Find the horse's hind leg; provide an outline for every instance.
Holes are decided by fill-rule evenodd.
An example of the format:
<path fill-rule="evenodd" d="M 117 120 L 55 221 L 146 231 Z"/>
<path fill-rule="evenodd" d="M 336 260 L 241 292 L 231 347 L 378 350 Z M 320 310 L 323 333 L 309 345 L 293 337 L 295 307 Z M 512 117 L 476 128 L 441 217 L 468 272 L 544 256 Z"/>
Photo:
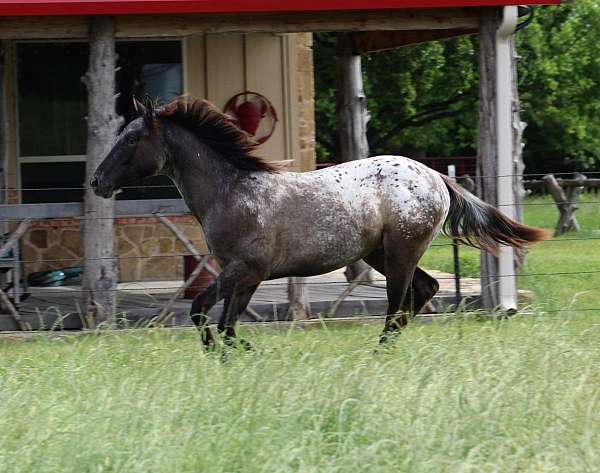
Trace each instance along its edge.
<path fill-rule="evenodd" d="M 432 299 L 439 289 L 439 282 L 419 267 L 416 267 L 406 296 L 402 304 L 401 309 L 415 315 L 419 313 L 428 302 Z M 385 276 L 385 258 L 383 248 L 372 253 L 364 258 L 367 263 Z"/>
<path fill-rule="evenodd" d="M 410 293 L 405 299 L 402 305 L 402 310 L 407 311 L 414 315 L 418 314 L 435 295 L 439 289 L 439 284 L 437 280 L 420 268 L 416 267 L 409 289 Z"/>
<path fill-rule="evenodd" d="M 410 298 L 407 298 L 408 289 L 415 273 L 416 266 L 427 246 L 425 239 L 407 240 L 401 237 L 394 238 L 388 234 L 384 239 L 384 273 L 386 277 L 386 282 L 388 302 L 388 309 L 384 329 L 380 339 L 381 343 L 387 342 L 403 329 L 407 322 L 406 312 L 398 313 L 401 308 L 411 307 L 405 302 L 410 302 Z"/>

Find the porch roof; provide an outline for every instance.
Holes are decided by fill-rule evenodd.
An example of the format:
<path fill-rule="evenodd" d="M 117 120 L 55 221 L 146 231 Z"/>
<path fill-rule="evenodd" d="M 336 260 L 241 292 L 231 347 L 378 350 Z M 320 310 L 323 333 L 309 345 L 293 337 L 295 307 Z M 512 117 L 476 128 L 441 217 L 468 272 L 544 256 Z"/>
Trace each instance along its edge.
<path fill-rule="evenodd" d="M 31 16 L 64 15 L 121 14 L 162 14 L 185 13 L 252 13 L 336 10 L 361 10 L 439 8 L 516 5 L 524 3 L 532 4 L 558 4 L 561 0 L 529 0 L 525 2 L 508 0 L 288 0 L 284 1 L 280 0 L 0 0 L 0 16 Z"/>

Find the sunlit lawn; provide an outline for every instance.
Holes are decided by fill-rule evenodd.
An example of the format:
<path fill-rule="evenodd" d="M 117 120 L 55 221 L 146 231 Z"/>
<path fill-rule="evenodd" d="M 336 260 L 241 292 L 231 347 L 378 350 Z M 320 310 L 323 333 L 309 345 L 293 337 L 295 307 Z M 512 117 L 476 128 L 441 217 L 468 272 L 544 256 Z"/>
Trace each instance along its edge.
<path fill-rule="evenodd" d="M 411 324 L 392 349 L 374 354 L 379 325 L 332 326 L 308 329 L 244 328 L 244 336 L 256 345 L 255 353 L 232 352 L 225 363 L 219 354 L 203 354 L 197 335 L 191 330 L 161 329 L 55 338 L 0 339 L 0 473 L 13 472 L 435 472 L 600 472 L 600 312 L 579 310 L 600 307 L 599 275 L 521 277 L 520 285 L 535 291 L 535 315 L 519 315 L 507 320 L 482 320 L 466 317 L 447 323 Z M 563 242 L 567 238 L 599 237 L 600 206 L 582 205 L 579 218 L 585 232 L 540 244 L 530 252 L 524 274 L 600 270 L 600 240 Z M 527 206 L 527 222 L 552 228 L 556 217 L 551 206 Z M 426 265 L 433 268 L 451 262 L 447 247 L 429 252 Z M 461 248 L 463 259 L 472 261 L 476 272 L 477 253 Z M 551 312 L 571 306 L 575 310 Z"/>
<path fill-rule="evenodd" d="M 588 194 L 582 196 L 577 216 L 582 229 L 581 233 L 569 233 L 538 244 L 529 251 L 519 282 L 519 288 L 533 290 L 535 305 L 548 310 L 562 310 L 566 308 L 583 309 L 599 309 L 596 314 L 600 315 L 600 195 Z M 550 197 L 527 198 L 525 209 L 525 218 L 527 224 L 554 229 L 558 218 L 558 211 Z M 427 268 L 438 269 L 453 273 L 453 265 L 451 248 L 447 246 L 432 246 L 420 263 Z M 463 276 L 477 277 L 479 273 L 479 251 L 464 246 L 460 246 L 461 268 Z M 438 238 L 433 245 L 443 245 L 449 243 L 447 238 Z M 581 273 L 579 274 L 556 274 L 558 273 Z"/>
<path fill-rule="evenodd" d="M 474 471 L 571 472 L 598 471 L 600 456 L 600 326 L 584 315 L 565 319 L 532 317 L 490 322 L 462 321 L 439 325 L 412 325 L 390 352 L 372 353 L 379 327 L 372 326 L 284 331 L 265 329 L 244 333 L 259 347 L 255 353 L 234 353 L 225 364 L 217 354 L 207 355 L 201 352 L 198 337 L 191 331 L 160 330 L 125 334 L 0 342 L 0 472 L 323 472 Z"/>

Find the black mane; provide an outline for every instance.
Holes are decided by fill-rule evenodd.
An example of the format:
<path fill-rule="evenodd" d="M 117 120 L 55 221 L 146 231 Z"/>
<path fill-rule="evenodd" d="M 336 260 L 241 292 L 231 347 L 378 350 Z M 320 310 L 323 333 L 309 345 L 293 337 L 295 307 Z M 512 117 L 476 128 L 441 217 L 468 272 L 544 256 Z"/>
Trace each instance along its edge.
<path fill-rule="evenodd" d="M 190 101 L 183 97 L 179 97 L 164 105 L 157 107 L 153 104 L 146 107 L 148 112 L 152 111 L 151 123 L 156 126 L 155 117 L 163 117 L 173 121 L 191 131 L 203 142 L 209 146 L 217 153 L 237 168 L 250 171 L 278 172 L 279 168 L 263 159 L 251 154 L 258 145 L 248 134 L 236 126 L 232 118 L 218 110 L 212 103 L 201 99 Z"/>

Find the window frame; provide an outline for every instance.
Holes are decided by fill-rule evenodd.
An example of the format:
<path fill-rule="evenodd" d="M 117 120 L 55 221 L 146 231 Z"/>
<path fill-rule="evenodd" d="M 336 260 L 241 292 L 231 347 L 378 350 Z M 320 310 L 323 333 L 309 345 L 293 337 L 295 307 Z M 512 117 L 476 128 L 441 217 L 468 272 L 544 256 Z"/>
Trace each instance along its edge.
<path fill-rule="evenodd" d="M 53 155 L 21 156 L 21 147 L 20 132 L 21 128 L 19 110 L 20 99 L 18 85 L 19 70 L 18 51 L 18 44 L 82 43 L 89 43 L 86 40 L 73 38 L 74 39 L 24 39 L 14 41 L 14 65 L 12 73 L 15 86 L 14 119 L 15 119 L 15 142 L 16 176 L 18 185 L 19 203 L 23 200 L 23 190 L 21 164 L 44 163 L 86 162 L 87 158 L 87 154 L 65 155 Z M 181 58 L 181 81 L 182 93 L 185 94 L 188 82 L 187 77 L 187 69 L 188 71 L 186 48 L 186 42 L 183 37 L 177 36 L 175 37 L 135 38 L 123 38 L 115 39 L 115 43 L 132 42 L 178 42 L 180 46 Z M 142 199 L 145 200 L 154 200 L 152 199 Z"/>

